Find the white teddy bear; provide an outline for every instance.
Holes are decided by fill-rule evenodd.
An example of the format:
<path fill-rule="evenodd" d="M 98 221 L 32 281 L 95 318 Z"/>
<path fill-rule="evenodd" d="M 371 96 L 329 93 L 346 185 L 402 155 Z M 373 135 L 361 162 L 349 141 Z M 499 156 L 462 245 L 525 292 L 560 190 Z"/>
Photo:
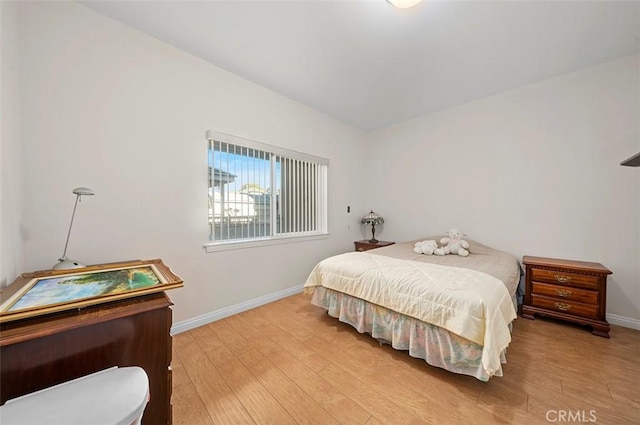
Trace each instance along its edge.
<path fill-rule="evenodd" d="M 414 245 L 414 252 L 418 254 L 422 254 L 431 255 L 434 253 L 437 248 L 437 242 L 434 240 L 424 240 L 426 241 L 416 242 Z"/>
<path fill-rule="evenodd" d="M 460 230 L 456 228 L 451 228 L 448 233 L 449 237 L 445 237 L 440 240 L 440 243 L 444 246 L 441 248 L 439 248 L 434 251 L 434 254 L 439 255 L 455 254 L 461 256 L 465 257 L 469 255 L 469 244 L 466 240 L 462 239 L 463 234 Z"/>

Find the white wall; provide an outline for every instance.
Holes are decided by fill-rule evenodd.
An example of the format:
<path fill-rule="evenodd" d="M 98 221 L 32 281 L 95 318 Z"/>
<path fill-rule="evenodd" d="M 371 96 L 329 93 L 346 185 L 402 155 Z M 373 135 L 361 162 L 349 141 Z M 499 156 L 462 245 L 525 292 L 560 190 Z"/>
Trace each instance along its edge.
<path fill-rule="evenodd" d="M 633 56 L 469 103 L 378 131 L 369 136 L 368 187 L 366 202 L 386 217 L 383 239 L 405 240 L 422 238 L 457 226 L 467 233 L 469 238 L 515 254 L 564 258 L 600 262 L 613 271 L 608 288 L 608 313 L 640 320 L 640 169 L 617 165 L 640 150 L 640 57 Z"/>
<path fill-rule="evenodd" d="M 11 283 L 24 269 L 24 245 L 21 234 L 23 210 L 24 204 L 23 200 L 24 184 L 23 173 L 22 134 L 19 55 L 20 37 L 18 22 L 18 2 L 0 1 L 0 114 L 2 121 L 0 129 L 0 288 Z"/>
<path fill-rule="evenodd" d="M 363 133 L 295 102 L 242 79 L 80 5 L 66 2 L 34 3 L 22 3 L 22 27 L 25 43 L 22 55 L 24 74 L 23 104 L 26 181 L 25 209 L 27 213 L 26 270 L 50 268 L 61 254 L 75 196 L 70 192 L 76 186 L 89 186 L 97 195 L 84 198 L 78 209 L 67 255 L 89 264 L 134 259 L 162 258 L 185 282 L 184 288 L 168 292 L 175 303 L 174 322 L 179 322 L 303 283 L 312 267 L 324 257 L 353 249 L 352 241 L 359 236 L 359 227 L 350 225 L 355 214 L 346 215 L 346 205 L 361 211 L 361 158 Z M 207 168 L 205 132 L 209 128 L 329 159 L 329 222 L 331 237 L 323 240 L 205 254 L 203 245 L 207 240 Z"/>
<path fill-rule="evenodd" d="M 169 292 L 176 304 L 174 321 L 179 322 L 300 284 L 318 259 L 353 249 L 352 241 L 369 234 L 357 221 L 371 207 L 387 219 L 377 233 L 380 239 L 401 241 L 430 235 L 458 225 L 469 237 L 517 255 L 551 256 L 601 262 L 615 272 L 609 281 L 608 312 L 638 320 L 640 273 L 640 172 L 617 164 L 640 150 L 638 57 L 632 57 L 518 89 L 384 129 L 365 138 L 363 133 L 74 3 L 22 2 L 20 19 L 7 40 L 3 2 L 2 65 L 2 278 L 11 279 L 16 273 L 51 267 L 61 253 L 74 199 L 70 189 L 85 184 L 98 194 L 84 200 L 79 208 L 69 249 L 70 256 L 90 263 L 162 257 L 185 282 L 185 288 Z M 204 133 L 208 128 L 330 158 L 330 238 L 318 241 L 205 254 L 201 246 L 207 239 L 206 163 Z M 20 92 L 5 92 L 6 55 L 17 55 L 17 27 L 24 42 L 19 55 L 21 79 L 14 67 L 7 73 Z M 25 252 L 21 255 L 20 223 L 24 223 Z M 7 242 L 17 250 L 6 251 Z M 8 103 L 13 114 L 4 113 Z M 11 193 L 11 206 L 4 200 Z"/>

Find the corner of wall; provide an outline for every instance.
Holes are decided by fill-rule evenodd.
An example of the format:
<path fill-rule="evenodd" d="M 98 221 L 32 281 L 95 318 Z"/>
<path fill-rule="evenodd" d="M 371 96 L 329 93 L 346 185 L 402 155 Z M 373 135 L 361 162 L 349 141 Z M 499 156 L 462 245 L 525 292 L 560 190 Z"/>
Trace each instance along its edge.
<path fill-rule="evenodd" d="M 0 288 L 8 285 L 21 273 L 24 266 L 24 243 L 22 238 L 23 186 L 23 154 L 21 109 L 20 46 L 21 41 L 20 30 L 20 2 L 0 2 L 0 115 L 1 119 L 0 132 L 0 203 L 2 207 L 0 211 Z"/>

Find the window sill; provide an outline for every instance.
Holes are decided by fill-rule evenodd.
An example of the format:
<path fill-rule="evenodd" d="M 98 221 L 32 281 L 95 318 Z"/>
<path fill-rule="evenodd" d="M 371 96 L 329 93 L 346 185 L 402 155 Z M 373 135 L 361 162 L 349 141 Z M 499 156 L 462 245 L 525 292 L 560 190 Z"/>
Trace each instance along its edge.
<path fill-rule="evenodd" d="M 251 248 L 264 246 L 303 242 L 317 240 L 328 239 L 330 235 L 329 233 L 323 233 L 323 234 L 299 236 L 275 238 L 264 239 L 260 240 L 235 241 L 231 242 L 227 242 L 209 243 L 203 245 L 206 253 L 239 249 Z"/>

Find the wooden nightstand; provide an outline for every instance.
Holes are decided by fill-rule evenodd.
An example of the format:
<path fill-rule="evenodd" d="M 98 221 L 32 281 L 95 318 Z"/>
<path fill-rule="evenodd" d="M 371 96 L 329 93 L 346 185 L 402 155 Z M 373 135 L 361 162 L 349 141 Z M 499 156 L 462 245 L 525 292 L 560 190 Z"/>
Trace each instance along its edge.
<path fill-rule="evenodd" d="M 597 263 L 528 256 L 524 256 L 523 260 L 526 270 L 525 300 L 522 309 L 522 316 L 534 320 L 534 314 L 538 314 L 592 326 L 594 335 L 609 338 L 610 326 L 606 320 L 606 284 L 607 276 L 612 272 L 601 264 Z"/>
<path fill-rule="evenodd" d="M 385 241 L 379 241 L 376 243 L 372 243 L 367 240 L 362 240 L 360 241 L 356 241 L 354 242 L 355 246 L 355 251 L 359 251 L 360 252 L 369 250 L 395 244 L 395 242 Z"/>

